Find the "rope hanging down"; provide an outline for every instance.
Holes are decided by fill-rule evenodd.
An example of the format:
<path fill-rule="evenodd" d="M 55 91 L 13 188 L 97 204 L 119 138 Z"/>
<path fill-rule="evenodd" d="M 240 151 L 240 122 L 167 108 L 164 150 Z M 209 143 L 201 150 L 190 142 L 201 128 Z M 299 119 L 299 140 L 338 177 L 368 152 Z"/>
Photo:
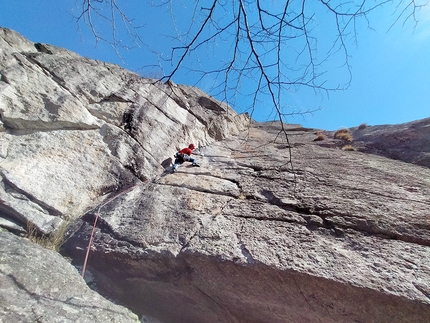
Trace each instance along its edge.
<path fill-rule="evenodd" d="M 106 202 L 98 207 L 91 234 L 84 262 L 82 273 L 82 278 L 84 278 L 85 273 L 88 259 L 91 247 L 96 226 L 100 213 L 101 208 L 108 204 L 120 196 L 134 189 L 139 186 L 149 182 L 149 178 L 147 180 L 131 187 L 121 192 L 114 196 Z M 155 180 L 158 176 L 156 176 L 151 180 Z"/>

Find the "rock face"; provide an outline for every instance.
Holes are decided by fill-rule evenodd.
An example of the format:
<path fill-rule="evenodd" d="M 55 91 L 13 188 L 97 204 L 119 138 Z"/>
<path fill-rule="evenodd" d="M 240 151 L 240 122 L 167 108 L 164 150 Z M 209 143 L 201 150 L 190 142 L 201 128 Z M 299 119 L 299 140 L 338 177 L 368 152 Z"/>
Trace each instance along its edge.
<path fill-rule="evenodd" d="M 406 123 L 398 125 L 385 125 L 365 127 L 358 127 L 353 129 L 353 136 L 356 142 L 362 145 L 361 151 L 381 155 L 390 158 L 396 159 L 430 168 L 430 118 Z"/>
<path fill-rule="evenodd" d="M 125 308 L 114 304 L 93 291 L 88 287 L 74 268 L 56 252 L 47 250 L 35 244 L 6 232 L 0 232 L 0 322 L 92 322 L 111 322 L 124 323 L 139 322 L 138 317 Z"/>
<path fill-rule="evenodd" d="M 108 193 L 163 172 L 162 161 L 173 155 L 175 148 L 191 142 L 201 146 L 242 130 L 250 123 L 247 115 L 238 115 L 226 105 L 218 102 L 198 89 L 172 84 L 160 84 L 154 80 L 144 79 L 117 66 L 84 58 L 72 52 L 45 44 L 34 44 L 11 30 L 0 28 L 0 111 L 1 115 L 0 134 L 0 173 L 2 180 L 0 187 L 0 211 L 3 215 L 4 225 L 17 230 L 32 221 L 46 235 L 56 230 L 64 220 L 74 219 L 97 205 Z"/>
<path fill-rule="evenodd" d="M 248 116 L 235 114 L 231 109 L 195 88 L 143 79 L 116 66 L 83 58 L 71 52 L 45 44 L 34 44 L 10 30 L 0 29 L 1 55 L 0 109 L 3 130 L 0 134 L 1 162 L 0 212 L 4 225 L 18 232 L 30 221 L 43 233 L 54 232 L 65 220 L 78 218 L 70 230 L 70 236 L 62 251 L 78 265 L 82 265 L 95 217 L 99 215 L 88 265 L 100 292 L 140 315 L 145 314 L 165 322 L 430 322 L 430 168 L 380 156 L 338 149 L 343 144 L 340 140 L 315 141 L 314 130 L 284 125 L 288 140 L 279 123 L 251 123 Z M 184 163 L 175 174 L 165 171 L 176 146 L 184 146 L 190 142 L 196 144 L 195 156 L 202 167 L 189 167 Z M 100 203 L 106 204 L 97 212 Z"/>
<path fill-rule="evenodd" d="M 297 130 L 290 132 L 294 171 L 287 164 L 289 156 L 286 142 L 280 139 L 274 140 L 280 128 L 266 124 L 201 149 L 198 157 L 204 167 L 186 168 L 129 192 L 105 206 L 95 237 L 94 246 L 90 259 L 92 270 L 100 275 L 101 288 L 110 296 L 115 295 L 135 312 L 145 312 L 166 322 L 425 322 L 430 320 L 430 241 L 429 222 L 430 170 L 425 168 L 376 156 L 327 148 L 313 142 L 314 133 Z M 77 260 L 82 258 L 79 251 L 84 249 L 93 223 L 93 216 L 88 215 L 79 224 L 82 230 L 67 244 Z"/>

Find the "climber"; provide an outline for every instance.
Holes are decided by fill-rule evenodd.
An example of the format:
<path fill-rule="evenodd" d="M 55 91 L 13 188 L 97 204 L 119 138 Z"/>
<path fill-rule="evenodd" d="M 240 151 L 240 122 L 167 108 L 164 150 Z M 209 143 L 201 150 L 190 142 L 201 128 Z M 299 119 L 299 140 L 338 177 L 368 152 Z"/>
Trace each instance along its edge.
<path fill-rule="evenodd" d="M 175 172 L 179 166 L 181 164 L 186 161 L 191 162 L 193 167 L 194 166 L 200 167 L 195 159 L 190 156 L 195 148 L 194 144 L 190 144 L 188 147 L 184 148 L 179 151 L 174 155 L 175 159 L 175 161 L 173 165 L 172 171 Z"/>

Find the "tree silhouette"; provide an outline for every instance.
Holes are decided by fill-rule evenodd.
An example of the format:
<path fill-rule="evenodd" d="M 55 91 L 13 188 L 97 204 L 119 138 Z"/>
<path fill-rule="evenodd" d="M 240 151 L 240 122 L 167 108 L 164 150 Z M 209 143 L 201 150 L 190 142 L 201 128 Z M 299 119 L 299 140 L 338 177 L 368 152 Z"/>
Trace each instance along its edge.
<path fill-rule="evenodd" d="M 262 106 L 281 121 L 282 132 L 288 142 L 288 135 L 283 125 L 288 116 L 310 113 L 320 108 L 314 108 L 304 111 L 297 111 L 286 102 L 285 93 L 296 91 L 300 88 L 308 88 L 318 94 L 345 89 L 349 86 L 352 77 L 349 48 L 357 43 L 357 26 L 364 23 L 371 29 L 371 15 L 379 10 L 393 10 L 392 23 L 403 22 L 410 20 L 417 22 L 416 14 L 418 9 L 425 5 L 412 0 L 394 2 L 390 0 L 360 0 L 356 1 L 344 0 L 320 0 L 316 1 L 296 0 L 275 1 L 247 0 L 217 0 L 179 1 L 165 0 L 154 6 L 162 13 L 169 12 L 172 22 L 187 18 L 187 28 L 181 28 L 175 23 L 176 34 L 172 39 L 171 55 L 166 59 L 160 57 L 159 64 L 163 74 L 158 80 L 167 81 L 173 79 L 180 70 L 190 70 L 199 81 L 206 79 L 214 80 L 211 94 L 236 108 L 238 100 L 243 107 L 243 102 L 248 101 L 251 115 L 257 107 Z M 109 42 L 117 51 L 123 44 L 118 36 L 118 26 L 122 25 L 122 33 L 126 33 L 134 45 L 143 43 L 141 37 L 149 28 L 134 25 L 134 20 L 122 11 L 116 0 L 82 0 L 82 10 L 78 20 L 83 20 L 91 29 L 97 41 Z M 95 19 L 111 24 L 112 34 L 107 38 L 102 37 L 96 27 Z M 344 71 L 342 79 L 330 79 L 330 71 L 341 67 Z M 184 7 L 186 3 L 190 15 L 186 18 L 180 14 L 176 14 L 178 8 Z M 213 60 L 216 55 L 222 56 L 222 60 Z"/>
<path fill-rule="evenodd" d="M 344 89 L 348 87 L 352 77 L 349 52 L 348 48 L 357 40 L 356 25 L 364 22 L 370 26 L 369 15 L 378 9 L 383 10 L 393 9 L 393 24 L 401 20 L 416 19 L 416 11 L 426 4 L 419 4 L 415 1 L 402 1 L 376 0 L 372 1 L 326 0 L 312 1 L 300 0 L 272 1 L 250 0 L 206 0 L 180 2 L 169 0 L 165 0 L 151 6 L 159 8 L 160 13 L 168 11 L 172 16 L 172 20 L 182 19 L 175 15 L 175 6 L 183 6 L 187 3 L 187 10 L 192 13 L 186 31 L 176 29 L 175 41 L 180 44 L 171 47 L 171 56 L 166 60 L 160 58 L 160 67 L 163 71 L 163 75 L 160 79 L 165 81 L 173 79 L 181 68 L 191 70 L 202 79 L 209 77 L 217 80 L 211 93 L 234 106 L 236 97 L 252 97 L 251 112 L 258 102 L 270 103 L 270 108 L 274 110 L 281 121 L 287 116 L 298 113 L 307 113 L 312 111 L 291 111 L 287 102 L 283 102 L 283 93 L 297 90 L 301 87 L 312 89 L 317 93 Z M 82 0 L 82 9 L 78 20 L 83 20 L 91 29 L 97 41 L 105 41 L 112 45 L 120 56 L 120 47 L 127 47 L 122 40 L 124 35 L 118 35 L 118 25 L 127 34 L 132 44 L 142 44 L 142 35 L 152 29 L 134 25 L 134 20 L 125 14 L 116 0 Z M 333 66 L 345 68 L 344 80 L 330 80 L 328 74 Z M 110 36 L 102 36 L 96 26 L 95 20 L 99 23 L 110 23 L 112 32 Z M 209 47 L 216 53 L 222 54 L 223 60 L 216 63 L 206 53 L 203 47 Z M 323 24 L 324 32 L 331 31 L 331 42 L 322 41 L 320 28 Z M 199 63 L 191 65 L 190 61 Z"/>

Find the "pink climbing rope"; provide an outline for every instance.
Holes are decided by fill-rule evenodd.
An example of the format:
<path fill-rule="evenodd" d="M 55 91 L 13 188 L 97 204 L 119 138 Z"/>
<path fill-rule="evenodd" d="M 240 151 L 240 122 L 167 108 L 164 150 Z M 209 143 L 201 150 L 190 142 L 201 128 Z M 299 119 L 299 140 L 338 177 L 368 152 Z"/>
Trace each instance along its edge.
<path fill-rule="evenodd" d="M 146 183 L 150 180 L 149 179 L 145 181 L 131 187 L 119 193 L 113 197 L 103 204 L 99 206 L 97 211 L 89 241 L 82 271 L 82 278 L 84 278 L 85 273 L 89 255 L 92 244 L 93 239 L 96 226 L 100 213 L 101 208 L 106 205 L 108 204 L 118 197 L 132 190 L 137 187 Z M 154 179 L 156 178 L 155 176 Z"/>

